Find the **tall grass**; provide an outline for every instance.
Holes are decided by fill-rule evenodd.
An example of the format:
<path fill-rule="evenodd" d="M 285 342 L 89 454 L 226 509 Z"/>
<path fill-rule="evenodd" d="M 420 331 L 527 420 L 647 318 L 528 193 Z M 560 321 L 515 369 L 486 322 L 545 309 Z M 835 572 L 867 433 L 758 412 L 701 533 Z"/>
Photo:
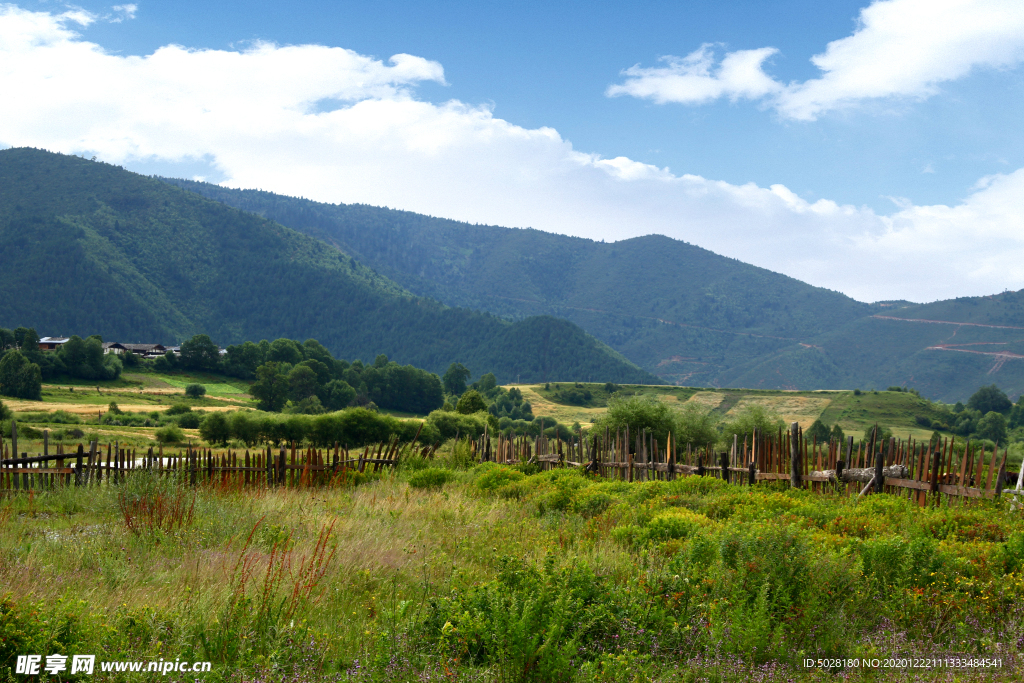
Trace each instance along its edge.
<path fill-rule="evenodd" d="M 207 680 L 413 680 L 586 681 L 831 679 L 832 674 L 802 669 L 803 657 L 967 654 L 1002 657 L 1004 668 L 983 674 L 1012 680 L 1020 674 L 1020 651 L 1024 644 L 1024 517 L 989 501 L 923 510 L 896 496 L 874 495 L 858 502 L 768 486 L 752 489 L 705 477 L 631 484 L 590 478 L 580 473 L 470 464 L 458 446 L 429 461 L 408 463 L 375 481 L 307 490 L 232 490 L 133 475 L 121 486 L 66 488 L 0 503 L 0 668 L 22 653 L 103 653 L 107 659 L 185 658 L 215 662 Z M 446 474 L 422 489 L 406 482 L 433 469 Z M 879 674 L 848 668 L 841 675 L 871 681 Z"/>

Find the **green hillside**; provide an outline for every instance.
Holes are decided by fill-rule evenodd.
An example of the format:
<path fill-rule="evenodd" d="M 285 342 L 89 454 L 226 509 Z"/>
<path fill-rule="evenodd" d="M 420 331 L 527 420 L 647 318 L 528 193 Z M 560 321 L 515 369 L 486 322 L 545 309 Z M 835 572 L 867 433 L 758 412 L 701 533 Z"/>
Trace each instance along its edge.
<path fill-rule="evenodd" d="M 977 387 L 995 382 L 1015 398 L 1024 388 L 1024 291 L 920 305 L 898 300 L 868 304 L 665 237 L 652 235 L 609 244 L 533 230 L 474 225 L 407 212 L 360 205 L 331 205 L 251 190 L 233 190 L 202 182 L 168 181 L 230 205 L 255 212 L 333 244 L 413 292 L 449 303 L 517 317 L 548 313 L 571 320 L 636 363 L 670 383 L 772 389 L 885 388 L 892 385 L 914 386 L 927 396 L 951 402 L 967 398 Z"/>
<path fill-rule="evenodd" d="M 550 317 L 532 317 L 513 324 L 489 314 L 449 307 L 412 294 L 344 252 L 269 220 L 111 165 L 29 149 L 11 149 L 0 152 L 0 327 L 33 326 L 43 335 L 94 334 L 121 341 L 175 343 L 202 331 L 222 346 L 243 341 L 282 337 L 320 340 L 336 357 L 369 360 L 382 353 L 399 362 L 441 372 L 453 361 L 463 362 L 476 375 L 491 371 L 503 380 L 607 379 L 650 383 L 656 379 L 572 324 Z"/>
<path fill-rule="evenodd" d="M 609 244 L 533 230 L 474 225 L 395 210 L 359 205 L 331 205 L 251 190 L 234 190 L 192 181 L 167 181 L 244 210 L 255 212 L 333 244 L 415 293 L 451 304 L 520 317 L 545 313 L 569 319 L 665 381 L 689 384 L 724 384 L 735 369 L 871 313 L 872 307 L 839 294 L 663 236 L 651 235 Z M 773 386 L 789 386 L 786 380 Z"/>

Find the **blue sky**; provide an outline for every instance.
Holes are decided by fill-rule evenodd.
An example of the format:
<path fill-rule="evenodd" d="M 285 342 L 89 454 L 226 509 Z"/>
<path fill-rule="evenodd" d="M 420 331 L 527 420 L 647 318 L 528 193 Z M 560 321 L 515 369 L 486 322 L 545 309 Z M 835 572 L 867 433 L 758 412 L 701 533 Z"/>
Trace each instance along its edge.
<path fill-rule="evenodd" d="M 1024 14 L 1019 3 L 999 0 L 887 0 L 880 2 L 503 3 L 305 2 L 78 4 L 27 2 L 6 6 L 0 15 L 0 86 L 23 96 L 17 113 L 0 108 L 0 145 L 29 145 L 91 155 L 138 171 L 193 176 L 331 201 L 366 202 L 473 221 L 537 228 L 610 240 L 657 231 L 866 300 L 904 298 L 923 300 L 1024 288 L 1024 193 L 1024 106 Z M 46 89 L 78 72 L 67 98 Z M 936 262 L 954 263 L 935 275 Z"/>

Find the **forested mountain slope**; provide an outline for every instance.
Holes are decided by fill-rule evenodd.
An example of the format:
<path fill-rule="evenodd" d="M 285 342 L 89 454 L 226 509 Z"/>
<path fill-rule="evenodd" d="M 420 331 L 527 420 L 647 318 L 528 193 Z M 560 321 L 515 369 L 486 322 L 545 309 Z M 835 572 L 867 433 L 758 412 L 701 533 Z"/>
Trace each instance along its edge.
<path fill-rule="evenodd" d="M 571 320 L 633 361 L 667 381 L 691 385 L 798 389 L 915 386 L 929 397 L 952 401 L 964 399 L 980 386 L 995 382 L 1014 396 L 1024 391 L 1024 348 L 1018 340 L 1024 339 L 1024 291 L 920 305 L 901 302 L 866 303 L 657 234 L 609 244 L 533 230 L 469 224 L 402 211 L 361 205 L 332 205 L 252 190 L 236 190 L 194 181 L 166 180 L 216 200 L 260 214 L 337 246 L 412 292 L 453 304 L 519 317 L 544 313 Z M 908 322 L 900 318 L 933 319 L 940 322 Z"/>
<path fill-rule="evenodd" d="M 173 343 L 201 331 L 223 346 L 240 341 L 282 337 L 319 339 L 337 357 L 370 360 L 382 352 L 394 360 L 442 373 L 450 362 L 460 361 L 478 375 L 492 370 L 501 381 L 596 380 L 649 383 L 655 379 L 571 323 L 549 317 L 533 317 L 514 324 L 485 313 L 449 307 L 415 295 L 338 249 L 269 220 L 108 164 L 30 149 L 9 149 L 0 154 L 0 327 L 33 326 L 42 334 L 99 334 L 108 339 Z"/>
<path fill-rule="evenodd" d="M 469 306 L 504 315 L 524 316 L 544 313 L 564 317 L 576 323 L 635 362 L 666 379 L 691 384 L 717 384 L 728 370 L 867 314 L 871 307 L 848 297 L 663 236 L 653 235 L 609 244 L 533 230 L 474 225 L 402 211 L 359 205 L 331 205 L 251 190 L 234 190 L 195 181 L 167 180 L 206 196 L 262 215 L 334 244 L 413 292 L 454 305 Z"/>

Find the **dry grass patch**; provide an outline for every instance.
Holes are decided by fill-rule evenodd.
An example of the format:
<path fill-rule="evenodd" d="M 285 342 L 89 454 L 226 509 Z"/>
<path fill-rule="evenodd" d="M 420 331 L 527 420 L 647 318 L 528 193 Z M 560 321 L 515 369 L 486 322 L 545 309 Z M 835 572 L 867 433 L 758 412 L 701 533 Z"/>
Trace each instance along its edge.
<path fill-rule="evenodd" d="M 821 415 L 831 402 L 830 398 L 793 395 L 783 395 L 781 396 L 753 396 L 743 398 L 731 409 L 726 414 L 726 419 L 734 418 L 739 412 L 752 405 L 761 405 L 767 410 L 778 415 L 787 423 L 798 422 L 803 429 L 808 428 Z"/>

